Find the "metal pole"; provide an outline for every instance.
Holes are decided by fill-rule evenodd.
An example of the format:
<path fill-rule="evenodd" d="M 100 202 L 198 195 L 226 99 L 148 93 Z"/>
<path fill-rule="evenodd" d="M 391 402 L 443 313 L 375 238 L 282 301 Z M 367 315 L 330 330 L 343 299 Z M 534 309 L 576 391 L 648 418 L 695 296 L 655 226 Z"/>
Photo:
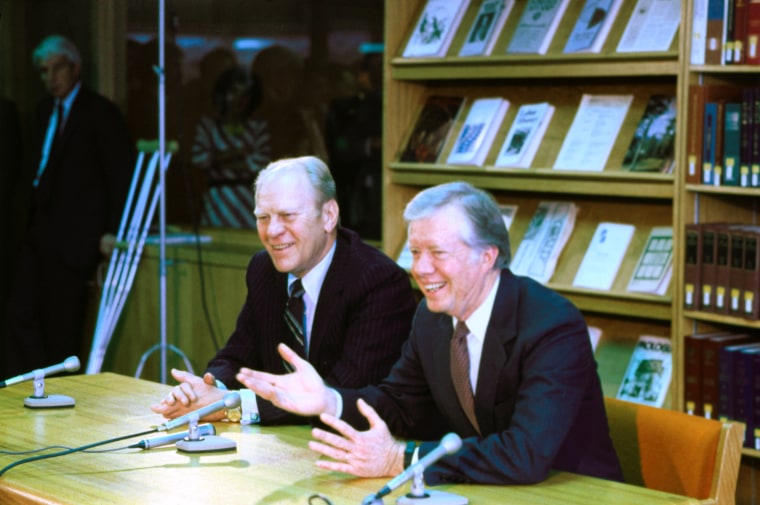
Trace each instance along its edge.
<path fill-rule="evenodd" d="M 159 119 L 159 183 L 160 193 L 159 216 L 159 260 L 160 332 L 160 382 L 167 383 L 167 353 L 166 349 L 167 337 L 166 318 L 167 320 L 166 299 L 166 247 L 165 238 L 166 230 L 165 175 L 164 164 L 166 147 L 165 142 L 165 26 L 165 0 L 159 0 L 159 90 L 158 97 L 159 105 L 158 109 Z"/>

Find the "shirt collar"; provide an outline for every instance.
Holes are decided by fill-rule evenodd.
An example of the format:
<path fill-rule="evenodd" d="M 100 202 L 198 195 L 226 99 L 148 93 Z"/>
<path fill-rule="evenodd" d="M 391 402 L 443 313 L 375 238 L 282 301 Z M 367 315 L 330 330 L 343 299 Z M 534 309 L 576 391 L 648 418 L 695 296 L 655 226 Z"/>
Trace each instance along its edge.
<path fill-rule="evenodd" d="M 487 296 L 481 304 L 465 322 L 470 332 L 478 341 L 483 342 L 485 337 L 491 314 L 493 310 L 496 295 L 500 282 L 501 276 L 499 275 L 493 285 Z M 457 322 L 456 318 L 453 318 L 454 327 Z"/>
<path fill-rule="evenodd" d="M 323 259 L 305 275 L 301 279 L 302 284 L 307 296 L 312 300 L 317 300 L 328 269 L 331 263 L 335 253 L 337 241 L 335 241 L 330 249 Z M 290 287 L 298 278 L 289 272 L 288 277 L 288 292 L 290 292 Z"/>
<path fill-rule="evenodd" d="M 61 100 L 63 107 L 64 113 L 68 113 L 74 100 L 75 100 L 81 87 L 81 81 L 76 83 L 76 84 L 66 97 Z"/>

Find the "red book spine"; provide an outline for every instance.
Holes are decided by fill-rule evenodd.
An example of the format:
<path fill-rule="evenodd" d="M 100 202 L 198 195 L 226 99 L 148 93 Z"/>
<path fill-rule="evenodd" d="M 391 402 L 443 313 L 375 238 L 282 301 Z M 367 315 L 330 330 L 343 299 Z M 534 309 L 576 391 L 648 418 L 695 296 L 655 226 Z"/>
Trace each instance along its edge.
<path fill-rule="evenodd" d="M 744 62 L 747 64 L 760 64 L 760 0 L 749 0 L 747 4 L 745 50 L 745 55 Z"/>
<path fill-rule="evenodd" d="M 692 223 L 686 225 L 685 235 L 686 235 L 684 270 L 684 308 L 687 310 L 699 310 L 701 307 L 701 278 L 700 273 L 702 253 L 701 236 L 701 224 Z"/>

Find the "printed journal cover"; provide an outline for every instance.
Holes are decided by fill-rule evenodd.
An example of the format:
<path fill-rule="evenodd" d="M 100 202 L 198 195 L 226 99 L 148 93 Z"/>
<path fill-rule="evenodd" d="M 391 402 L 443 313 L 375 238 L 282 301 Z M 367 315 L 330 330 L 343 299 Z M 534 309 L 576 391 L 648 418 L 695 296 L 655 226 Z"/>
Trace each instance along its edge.
<path fill-rule="evenodd" d="M 432 95 L 426 100 L 400 159 L 407 162 L 435 163 L 451 130 L 457 116 L 464 102 L 464 97 Z"/>
<path fill-rule="evenodd" d="M 623 160 L 623 168 L 634 171 L 647 171 L 668 172 L 672 171 L 674 160 L 674 144 L 676 120 L 676 97 L 672 95 L 655 95 L 649 98 L 648 104 L 635 132 L 634 136 Z"/>

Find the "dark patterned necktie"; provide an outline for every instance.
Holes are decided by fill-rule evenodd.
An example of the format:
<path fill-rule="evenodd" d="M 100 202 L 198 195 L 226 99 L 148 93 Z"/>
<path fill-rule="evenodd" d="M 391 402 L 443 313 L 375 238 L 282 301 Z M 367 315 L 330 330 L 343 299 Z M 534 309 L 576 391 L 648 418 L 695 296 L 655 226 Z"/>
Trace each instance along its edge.
<path fill-rule="evenodd" d="M 467 337 L 469 330 L 463 320 L 459 321 L 456 326 L 450 345 L 451 374 L 456 393 L 462 407 L 466 415 L 475 429 L 480 432 L 475 414 L 474 403 L 474 397 L 469 375 L 469 356 L 467 344 Z"/>
<path fill-rule="evenodd" d="M 292 284 L 284 315 L 285 321 L 293 338 L 291 344 L 292 349 L 302 357 L 306 358 L 304 323 L 304 313 L 305 313 L 303 296 L 305 291 L 299 278 Z M 288 363 L 283 361 L 286 367 L 290 371 L 294 371 Z"/>
<path fill-rule="evenodd" d="M 60 99 L 57 103 L 57 121 L 56 128 L 55 139 L 58 140 L 62 134 L 64 127 L 64 112 L 62 102 Z"/>

